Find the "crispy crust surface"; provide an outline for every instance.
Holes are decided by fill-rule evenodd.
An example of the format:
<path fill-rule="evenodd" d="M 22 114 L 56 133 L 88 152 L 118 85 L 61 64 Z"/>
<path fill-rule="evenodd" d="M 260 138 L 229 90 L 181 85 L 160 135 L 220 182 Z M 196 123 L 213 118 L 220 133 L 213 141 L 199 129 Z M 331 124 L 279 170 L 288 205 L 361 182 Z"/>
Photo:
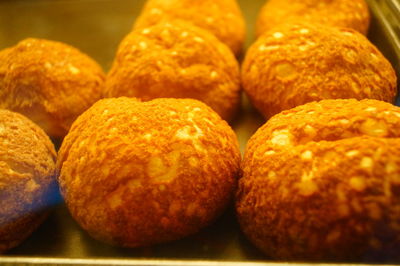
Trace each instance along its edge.
<path fill-rule="evenodd" d="M 61 138 L 65 136 L 74 120 L 95 102 L 100 99 L 105 76 L 99 65 L 86 55 L 71 46 L 58 42 L 30 38 L 19 42 L 16 46 L 0 51 L 0 108 L 9 109 L 24 114 L 41 127 L 52 137 Z"/>
<path fill-rule="evenodd" d="M 6 110 L 0 109 L 0 213 L 0 253 L 16 246 L 32 233 L 41 223 L 46 218 L 46 209 L 52 204 L 51 197 L 56 190 L 55 173 L 56 152 L 52 143 L 42 129 L 25 117 L 19 114 Z"/>
<path fill-rule="evenodd" d="M 297 22 L 302 21 L 314 23 L 318 23 L 331 26 L 340 27 L 351 28 L 365 35 L 367 34 L 370 22 L 370 16 L 367 3 L 363 0 L 355 0 L 351 1 L 347 0 L 268 0 L 261 10 L 257 21 L 256 28 L 257 36 L 261 36 L 263 33 L 284 22 Z"/>
<path fill-rule="evenodd" d="M 235 188 L 237 174 L 239 169 L 240 155 L 236 136 L 227 123 L 208 107 L 199 101 L 186 99 L 158 99 L 142 103 L 134 99 L 122 97 L 100 100 L 76 120 L 60 148 L 57 166 L 61 190 L 70 211 L 79 224 L 95 238 L 116 245 L 128 247 L 144 246 L 177 239 L 196 232 L 213 221 L 222 212 L 229 201 Z"/>
<path fill-rule="evenodd" d="M 236 206 L 240 223 L 244 232 L 255 245 L 266 253 L 273 257 L 286 260 L 329 260 L 342 261 L 376 256 L 382 260 L 385 256 L 398 259 L 398 252 L 400 245 L 400 134 L 400 109 L 390 104 L 374 100 L 327 100 L 311 103 L 277 114 L 261 128 L 256 133 L 249 141 L 242 166 L 243 176 L 240 180 Z"/>
<path fill-rule="evenodd" d="M 242 13 L 236 0 L 221 0 L 217 1 L 211 0 L 194 1 L 190 0 L 148 0 L 140 16 L 137 20 L 134 28 L 145 28 L 163 21 L 184 20 L 208 31 L 215 35 L 219 40 L 227 45 L 232 50 L 234 54 L 239 55 L 242 50 L 245 37 L 245 22 Z"/>
<path fill-rule="evenodd" d="M 230 120 L 236 112 L 240 101 L 240 76 L 238 63 L 227 47 L 206 31 L 182 21 L 176 21 L 172 23 L 161 23 L 145 29 L 139 29 L 131 33 L 121 42 L 113 65 L 108 75 L 105 94 L 106 97 L 117 97 L 121 96 L 136 97 L 146 101 L 156 98 L 193 98 L 205 102 L 225 119 Z"/>
<path fill-rule="evenodd" d="M 394 70 L 389 61 L 362 35 L 350 29 L 328 27 L 316 24 L 304 23 L 281 25 L 266 33 L 255 42 L 248 51 L 242 69 L 242 81 L 244 89 L 260 112 L 267 118 L 282 111 L 308 102 L 326 99 L 351 98 L 359 99 L 370 98 L 390 102 L 394 101 L 397 91 L 397 78 Z"/>

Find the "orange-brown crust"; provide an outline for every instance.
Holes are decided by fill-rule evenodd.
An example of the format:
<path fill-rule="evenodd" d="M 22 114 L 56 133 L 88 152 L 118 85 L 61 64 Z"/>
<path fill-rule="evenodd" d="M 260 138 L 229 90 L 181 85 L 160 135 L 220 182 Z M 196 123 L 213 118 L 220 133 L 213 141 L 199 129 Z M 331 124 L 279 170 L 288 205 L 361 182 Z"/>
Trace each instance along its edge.
<path fill-rule="evenodd" d="M 60 150 L 57 165 L 61 190 L 70 211 L 79 224 L 95 238 L 113 244 L 128 247 L 142 246 L 177 239 L 193 233 L 212 222 L 223 210 L 229 201 L 233 193 L 239 168 L 240 156 L 237 140 L 232 128 L 208 107 L 199 101 L 186 99 L 158 99 L 142 103 L 134 99 L 126 98 L 113 98 L 99 101 L 77 119 L 64 141 Z"/>
<path fill-rule="evenodd" d="M 304 105 L 278 114 L 261 127 L 249 141 L 242 166 L 243 176 L 240 180 L 236 206 L 239 219 L 243 230 L 253 243 L 266 253 L 278 259 L 312 260 L 330 260 L 343 261 L 373 254 L 383 256 L 396 256 L 400 247 L 400 134 L 400 109 L 390 104 L 374 100 L 325 100 Z"/>
<path fill-rule="evenodd" d="M 370 22 L 370 16 L 367 3 L 363 0 L 279 0 L 268 0 L 261 10 L 257 20 L 256 27 L 257 36 L 261 36 L 265 32 L 270 30 L 276 26 L 283 23 L 291 22 L 295 23 L 301 21 L 314 23 L 318 23 L 331 26 L 340 27 L 351 28 L 365 35 L 367 34 Z"/>
<path fill-rule="evenodd" d="M 3 252 L 18 245 L 36 229 L 46 217 L 46 211 L 51 203 L 49 201 L 56 189 L 55 172 L 56 153 L 53 145 L 47 135 L 38 126 L 22 115 L 5 110 L 0 110 L 0 212 L 0 252 Z"/>
<path fill-rule="evenodd" d="M 134 31 L 125 38 L 120 45 L 113 65 L 107 77 L 105 93 L 105 97 L 117 97 L 121 96 L 136 97 L 146 101 L 156 98 L 193 98 L 204 102 L 220 114 L 223 119 L 229 120 L 234 116 L 240 101 L 240 76 L 238 63 L 229 49 L 212 35 L 206 31 L 182 21 L 176 21 L 172 23 L 161 23 L 151 27 Z"/>
<path fill-rule="evenodd" d="M 390 102 L 394 101 L 397 91 L 397 78 L 394 70 L 389 61 L 362 35 L 350 29 L 341 29 L 307 23 L 282 25 L 265 34 L 256 41 L 248 51 L 242 69 L 242 80 L 244 89 L 260 112 L 267 118 L 280 112 L 308 102 L 326 99 L 351 98 L 359 99 L 370 98 Z"/>
<path fill-rule="evenodd" d="M 221 0 L 217 1 L 211 0 L 194 1 L 188 0 L 148 0 L 141 14 L 135 24 L 135 29 L 148 27 L 156 24 L 162 21 L 184 20 L 189 22 L 214 34 L 219 40 L 227 45 L 232 50 L 235 55 L 240 55 L 245 38 L 245 21 L 238 4 L 235 0 Z"/>
<path fill-rule="evenodd" d="M 40 126 L 52 137 L 61 138 L 68 132 L 69 128 L 78 115 L 88 108 L 101 97 L 102 87 L 104 80 L 104 74 L 99 65 L 87 56 L 71 46 L 57 42 L 30 38 L 19 42 L 16 46 L 0 51 L 0 108 L 6 108 L 24 114 Z"/>

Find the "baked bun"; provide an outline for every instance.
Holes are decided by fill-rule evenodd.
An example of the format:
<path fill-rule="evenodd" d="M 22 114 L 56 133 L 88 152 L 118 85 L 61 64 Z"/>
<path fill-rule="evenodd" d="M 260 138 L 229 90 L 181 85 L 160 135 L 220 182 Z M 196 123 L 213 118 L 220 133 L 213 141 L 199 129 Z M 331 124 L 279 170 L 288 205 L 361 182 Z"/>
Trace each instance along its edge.
<path fill-rule="evenodd" d="M 57 165 L 61 190 L 69 210 L 77 222 L 94 238 L 108 243 L 125 247 L 144 246 L 178 239 L 194 233 L 214 221 L 223 211 L 229 202 L 234 191 L 240 162 L 240 154 L 236 137 L 232 129 L 219 116 L 203 103 L 189 99 L 158 99 L 143 103 L 131 98 L 112 98 L 99 101 L 77 119 L 64 141 L 60 150 Z"/>
<path fill-rule="evenodd" d="M 4 109 L 0 109 L 0 214 L 0 253 L 19 245 L 25 239 L 40 225 L 47 215 L 47 209 L 52 205 L 57 191 L 55 176 L 55 171 L 56 153 L 53 145 L 48 137 L 41 128 L 22 115 Z"/>
<path fill-rule="evenodd" d="M 367 4 L 365 0 L 268 0 L 261 10 L 257 20 L 256 27 L 257 36 L 261 36 L 265 32 L 270 30 L 280 24 L 289 22 L 293 23 L 300 22 L 318 23 L 336 27 L 340 27 L 351 28 L 365 35 L 367 34 L 370 23 L 370 16 Z"/>
<path fill-rule="evenodd" d="M 317 101 L 325 99 L 352 98 L 359 99 L 370 98 L 390 102 L 394 102 L 397 91 L 397 78 L 394 70 L 389 62 L 367 38 L 351 29 L 337 28 L 315 24 L 305 23 L 281 25 L 266 33 L 255 42 L 248 51 L 242 67 L 242 80 L 244 89 L 257 109 L 267 118 L 284 110 L 313 101 Z"/>
<path fill-rule="evenodd" d="M 245 32 L 246 30 L 244 18 L 236 0 L 203 0 L 199 1 L 185 0 L 148 0 L 140 16 L 136 21 L 134 28 L 146 28 L 162 21 L 184 20 L 208 31 L 216 36 L 219 40 L 227 45 L 235 55 L 240 55 L 245 39 Z"/>
<path fill-rule="evenodd" d="M 384 102 L 373 100 L 365 100 L 359 101 L 353 100 L 326 100 L 303 105 L 276 115 L 257 131 L 248 143 L 242 165 L 243 176 L 239 182 L 236 207 L 241 227 L 250 240 L 260 249 L 272 257 L 283 260 L 347 261 L 368 258 L 383 260 L 388 259 L 399 259 L 400 237 L 400 130 L 400 108 Z"/>
<path fill-rule="evenodd" d="M 234 115 L 240 103 L 240 76 L 238 63 L 229 49 L 211 34 L 206 31 L 182 21 L 176 21 L 172 23 L 161 23 L 145 29 L 133 31 L 121 42 L 112 67 L 107 77 L 105 97 L 118 97 L 123 96 L 136 97 L 146 101 L 156 98 L 193 98 L 204 102 L 216 111 L 223 119 L 230 120 Z"/>
<path fill-rule="evenodd" d="M 47 134 L 54 138 L 60 138 L 64 137 L 75 119 L 101 97 L 104 74 L 96 62 L 73 47 L 59 42 L 30 38 L 19 42 L 16 46 L 0 51 L 0 108 L 9 109 L 21 113 L 29 118 L 44 129 Z"/>

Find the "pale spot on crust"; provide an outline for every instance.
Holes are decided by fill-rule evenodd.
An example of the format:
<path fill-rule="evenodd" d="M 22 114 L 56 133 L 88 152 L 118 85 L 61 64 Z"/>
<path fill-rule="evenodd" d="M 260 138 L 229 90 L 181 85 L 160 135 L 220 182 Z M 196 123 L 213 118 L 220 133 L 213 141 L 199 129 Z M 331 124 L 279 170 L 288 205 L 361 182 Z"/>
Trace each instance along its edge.
<path fill-rule="evenodd" d="M 268 178 L 273 180 L 276 179 L 276 175 L 277 176 L 275 172 L 274 171 L 270 171 L 268 174 Z"/>
<path fill-rule="evenodd" d="M 368 95 L 372 94 L 371 93 L 371 88 L 370 87 L 366 87 L 365 89 L 364 87 L 364 93 Z"/>
<path fill-rule="evenodd" d="M 52 64 L 49 62 L 47 62 L 44 64 L 45 68 L 50 69 L 52 68 Z"/>
<path fill-rule="evenodd" d="M 187 139 L 198 138 L 203 135 L 203 133 L 201 129 L 196 126 L 194 126 L 195 131 L 192 130 L 194 129 L 190 126 L 186 126 L 181 129 L 178 130 L 175 135 L 178 139 L 182 139 L 186 140 Z"/>
<path fill-rule="evenodd" d="M 6 133 L 6 129 L 4 125 L 2 124 L 0 124 L 0 134 Z"/>
<path fill-rule="evenodd" d="M 161 10 L 157 8 L 154 8 L 150 10 L 150 13 L 154 15 L 157 15 L 162 13 L 162 11 Z"/>
<path fill-rule="evenodd" d="M 314 194 L 318 191 L 318 187 L 317 184 L 316 184 L 310 180 L 306 181 L 305 181 L 298 183 L 299 194 L 306 197 L 310 196 Z"/>
<path fill-rule="evenodd" d="M 273 32 L 273 37 L 277 39 L 279 39 L 283 37 L 285 35 L 283 33 L 279 32 L 275 32 L 274 34 Z"/>
<path fill-rule="evenodd" d="M 212 17 L 208 17 L 207 16 L 206 21 L 208 24 L 211 24 L 216 20 Z"/>
<path fill-rule="evenodd" d="M 264 153 L 265 156 L 270 156 L 275 154 L 276 152 L 272 150 L 270 150 Z"/>
<path fill-rule="evenodd" d="M 369 107 L 365 109 L 365 111 L 370 112 L 376 112 L 377 110 L 377 108 L 375 107 Z"/>
<path fill-rule="evenodd" d="M 356 61 L 357 57 L 357 53 L 352 49 L 351 49 L 347 48 L 349 49 L 344 49 L 343 54 L 343 58 L 348 62 L 352 64 L 354 64 Z"/>
<path fill-rule="evenodd" d="M 396 172 L 398 169 L 397 165 L 393 162 L 388 162 L 385 167 L 385 169 L 386 173 L 390 174 Z"/>
<path fill-rule="evenodd" d="M 121 196 L 120 193 L 116 192 L 112 193 L 108 198 L 108 202 L 110 206 L 112 209 L 116 209 L 117 207 L 121 206 L 122 202 Z"/>
<path fill-rule="evenodd" d="M 194 41 L 200 43 L 204 43 L 204 39 L 203 39 L 199 37 L 194 37 L 194 39 L 193 37 Z"/>
<path fill-rule="evenodd" d="M 347 158 L 348 157 L 352 157 L 357 156 L 360 152 L 356 150 L 352 150 L 346 153 Z"/>
<path fill-rule="evenodd" d="M 299 32 L 302 34 L 308 34 L 310 32 L 309 29 L 303 28 L 304 29 L 300 29 Z"/>
<path fill-rule="evenodd" d="M 316 135 L 317 134 L 315 128 L 309 125 L 306 125 L 304 128 L 304 132 L 309 136 L 312 138 L 314 138 Z"/>
<path fill-rule="evenodd" d="M 301 178 L 302 182 L 306 182 L 311 180 L 314 179 L 314 173 L 312 172 L 303 172 L 303 173 Z"/>
<path fill-rule="evenodd" d="M 308 151 L 303 152 L 301 155 L 301 159 L 306 160 L 304 161 L 308 161 L 312 160 L 313 156 L 313 155 L 312 151 L 306 150 Z"/>
<path fill-rule="evenodd" d="M 307 45 L 300 45 L 299 48 L 299 50 L 304 52 L 305 51 L 310 47 Z"/>
<path fill-rule="evenodd" d="M 275 68 L 278 77 L 285 79 L 294 79 L 297 73 L 294 66 L 292 64 L 288 63 L 279 63 Z"/>
<path fill-rule="evenodd" d="M 166 189 L 165 185 L 159 185 L 159 187 L 158 187 L 160 191 L 164 191 Z"/>
<path fill-rule="evenodd" d="M 340 122 L 339 123 L 343 124 L 344 125 L 351 123 L 350 122 L 350 121 L 346 119 L 342 119 L 338 121 Z"/>
<path fill-rule="evenodd" d="M 360 167 L 366 169 L 371 169 L 373 166 L 373 162 L 372 158 L 368 157 L 363 157 L 360 163 Z"/>
<path fill-rule="evenodd" d="M 144 138 L 145 139 L 149 141 L 150 139 L 151 141 L 152 135 L 148 133 L 143 136 Z"/>
<path fill-rule="evenodd" d="M 351 179 L 350 177 L 349 183 L 350 187 L 355 190 L 360 192 L 365 190 L 366 188 L 366 184 L 364 179 L 359 177 L 352 177 Z"/>
<path fill-rule="evenodd" d="M 146 49 L 148 46 L 146 42 L 143 41 L 139 43 L 139 45 L 142 49 Z"/>
<path fill-rule="evenodd" d="M 353 33 L 345 31 L 343 31 L 342 34 L 346 36 L 353 36 Z"/>
<path fill-rule="evenodd" d="M 173 56 L 177 56 L 178 54 L 178 52 L 176 51 L 172 51 L 171 54 Z"/>
<path fill-rule="evenodd" d="M 190 157 L 188 160 L 188 161 L 190 165 L 190 166 L 195 167 L 197 167 L 199 163 L 199 160 L 195 157 Z"/>
<path fill-rule="evenodd" d="M 273 132 L 271 142 L 272 144 L 280 146 L 284 146 L 291 145 L 292 143 L 292 134 L 286 129 L 282 130 L 277 130 Z"/>
<path fill-rule="evenodd" d="M 133 190 L 141 186 L 141 183 L 140 179 L 134 179 L 130 180 L 127 184 L 127 187 L 131 190 Z"/>
<path fill-rule="evenodd" d="M 387 126 L 385 122 L 383 121 L 379 121 L 369 118 L 361 124 L 361 129 L 360 127 L 361 132 L 367 135 L 377 137 L 385 137 L 387 134 Z"/>
<path fill-rule="evenodd" d="M 218 77 L 218 73 L 216 71 L 212 71 L 210 76 L 211 76 L 212 79 L 214 79 Z"/>
<path fill-rule="evenodd" d="M 264 52 L 262 51 L 267 51 L 276 50 L 280 48 L 280 46 L 278 45 L 267 45 L 269 46 L 264 45 L 260 45 L 258 49 L 260 50 L 258 51 Z"/>
<path fill-rule="evenodd" d="M 166 165 L 161 157 L 151 157 L 147 165 L 147 172 L 149 176 L 150 177 L 158 181 L 172 181 L 177 175 L 177 171 L 179 167 L 180 163 L 180 157 L 181 155 L 179 151 L 173 151 L 171 152 L 164 157 L 167 161 Z"/>
<path fill-rule="evenodd" d="M 185 31 L 181 33 L 181 37 L 186 38 L 188 36 L 188 32 Z"/>
<path fill-rule="evenodd" d="M 26 183 L 25 188 L 25 190 L 28 192 L 32 192 L 36 190 L 40 187 L 39 184 L 38 184 L 32 179 L 31 179 Z"/>
<path fill-rule="evenodd" d="M 142 34 L 146 35 L 150 33 L 152 31 L 148 28 L 142 30 Z"/>
<path fill-rule="evenodd" d="M 69 65 L 68 68 L 71 73 L 75 75 L 80 73 L 80 70 L 74 66 L 73 65 Z"/>

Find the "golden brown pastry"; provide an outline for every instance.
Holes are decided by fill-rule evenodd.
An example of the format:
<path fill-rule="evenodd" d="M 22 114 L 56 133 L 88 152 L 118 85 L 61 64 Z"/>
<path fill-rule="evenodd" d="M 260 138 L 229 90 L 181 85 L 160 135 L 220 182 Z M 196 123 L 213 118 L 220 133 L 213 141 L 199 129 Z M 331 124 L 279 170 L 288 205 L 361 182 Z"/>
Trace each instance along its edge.
<path fill-rule="evenodd" d="M 56 152 L 53 145 L 48 137 L 41 128 L 22 115 L 4 109 L 0 109 L 0 218 L 0 253 L 12 248 L 18 245 L 24 240 L 40 225 L 47 215 L 47 209 L 54 203 L 52 201 L 57 190 L 55 175 Z"/>
<path fill-rule="evenodd" d="M 112 244 L 127 247 L 143 246 L 178 239 L 196 232 L 213 221 L 225 208 L 233 193 L 239 168 L 240 156 L 237 139 L 232 129 L 216 113 L 199 101 L 188 99 L 158 99 L 143 103 L 131 98 L 122 98 L 106 99 L 99 101 L 77 119 L 64 141 L 60 150 L 57 165 L 61 190 L 71 214 L 82 227 L 94 238 Z"/>
<path fill-rule="evenodd" d="M 241 227 L 250 240 L 265 253 L 275 258 L 286 260 L 346 261 L 368 257 L 379 258 L 399 259 L 398 251 L 400 247 L 400 130 L 400 108 L 384 102 L 373 100 L 365 100 L 359 101 L 353 100 L 327 100 L 307 104 L 283 112 L 270 119 L 249 141 L 242 166 L 243 176 L 239 182 L 236 207 Z"/>
<path fill-rule="evenodd" d="M 188 0 L 148 0 L 141 14 L 135 24 L 135 29 L 148 27 L 156 24 L 162 21 L 172 22 L 174 20 L 184 20 L 208 31 L 215 35 L 220 41 L 224 43 L 237 55 L 241 53 L 245 37 L 245 21 L 238 4 L 236 0 L 217 0 L 219 1 L 209 0 L 194 1 Z"/>
<path fill-rule="evenodd" d="M 44 129 L 47 134 L 55 138 L 63 138 L 76 117 L 88 108 L 101 97 L 102 87 L 104 80 L 104 74 L 99 65 L 86 55 L 71 46 L 58 42 L 30 38 L 19 42 L 16 46 L 0 51 L 0 107 L 24 114 Z"/>
<path fill-rule="evenodd" d="M 211 34 L 206 31 L 182 21 L 176 21 L 172 23 L 161 23 L 145 29 L 140 29 L 132 32 L 121 42 L 112 67 L 107 77 L 105 93 L 105 97 L 117 97 L 121 96 L 136 97 L 146 101 L 156 98 L 193 98 L 204 102 L 216 111 L 223 119 L 230 120 L 234 115 L 239 105 L 240 99 L 240 76 L 238 63 L 229 49 Z"/>
<path fill-rule="evenodd" d="M 305 23 L 281 25 L 266 33 L 254 43 L 247 53 L 242 69 L 242 81 L 244 89 L 257 109 L 267 118 L 282 111 L 308 102 L 326 99 L 351 98 L 361 99 L 370 98 L 390 102 L 394 101 L 397 91 L 397 79 L 394 69 L 386 58 L 362 35 L 350 29 L 328 27 L 316 24 Z"/>
<path fill-rule="evenodd" d="M 365 35 L 367 34 L 370 22 L 370 16 L 367 4 L 365 0 L 268 0 L 261 10 L 256 25 L 257 36 L 261 36 L 265 32 L 270 30 L 276 26 L 283 23 L 294 23 L 303 21 L 313 23 L 318 23 L 331 26 L 351 28 Z"/>

